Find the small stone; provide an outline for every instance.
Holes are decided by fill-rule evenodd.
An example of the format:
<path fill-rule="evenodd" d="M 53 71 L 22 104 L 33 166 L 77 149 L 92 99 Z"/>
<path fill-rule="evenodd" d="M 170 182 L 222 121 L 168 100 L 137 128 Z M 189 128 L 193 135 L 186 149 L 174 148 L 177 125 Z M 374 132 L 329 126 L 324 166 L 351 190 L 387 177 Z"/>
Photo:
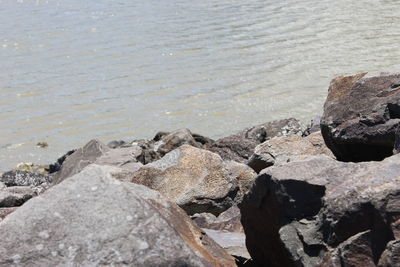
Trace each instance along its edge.
<path fill-rule="evenodd" d="M 38 142 L 36 145 L 41 148 L 45 148 L 48 147 L 48 143 L 46 142 Z"/>

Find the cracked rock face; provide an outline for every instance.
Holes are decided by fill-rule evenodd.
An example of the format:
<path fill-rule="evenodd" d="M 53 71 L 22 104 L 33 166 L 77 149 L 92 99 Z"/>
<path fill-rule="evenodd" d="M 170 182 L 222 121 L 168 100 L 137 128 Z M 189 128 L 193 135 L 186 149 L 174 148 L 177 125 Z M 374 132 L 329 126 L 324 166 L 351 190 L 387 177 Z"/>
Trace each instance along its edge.
<path fill-rule="evenodd" d="M 160 160 L 145 165 L 132 175 L 125 180 L 144 185 L 158 191 L 166 197 L 173 201 L 185 210 L 190 215 L 197 213 L 208 212 L 217 215 L 240 201 L 249 188 L 256 176 L 255 172 L 250 168 L 243 164 L 231 161 L 226 162 L 222 160 L 220 156 L 212 152 L 187 145 L 183 145 L 178 148 L 168 153 Z"/>
<path fill-rule="evenodd" d="M 79 173 L 48 190 L 39 197 L 33 198 L 5 218 L 0 224 L 0 266 L 170 266 L 235 266 L 233 258 L 231 257 L 192 222 L 190 218 L 177 206 L 154 191 L 143 186 L 119 181 L 113 178 L 113 173 L 122 171 L 119 168 L 92 164 Z"/>
<path fill-rule="evenodd" d="M 321 120 L 321 130 L 326 143 L 338 159 L 342 161 L 352 161 L 356 162 L 361 161 L 380 160 L 393 154 L 394 145 L 396 139 L 395 134 L 400 122 L 400 73 L 363 73 L 352 76 L 341 76 L 333 79 L 330 85 L 327 98 L 324 107 L 324 113 Z"/>
<path fill-rule="evenodd" d="M 262 171 L 255 181 L 253 186 L 240 205 L 244 230 L 246 234 L 246 244 L 250 254 L 255 261 L 262 266 L 375 266 L 380 262 L 395 262 L 394 266 L 400 265 L 398 261 L 398 244 L 391 245 L 390 241 L 399 239 L 400 199 L 400 155 L 395 155 L 379 162 L 346 163 L 337 161 L 324 155 L 312 156 L 305 160 L 292 162 L 279 166 L 273 166 Z"/>

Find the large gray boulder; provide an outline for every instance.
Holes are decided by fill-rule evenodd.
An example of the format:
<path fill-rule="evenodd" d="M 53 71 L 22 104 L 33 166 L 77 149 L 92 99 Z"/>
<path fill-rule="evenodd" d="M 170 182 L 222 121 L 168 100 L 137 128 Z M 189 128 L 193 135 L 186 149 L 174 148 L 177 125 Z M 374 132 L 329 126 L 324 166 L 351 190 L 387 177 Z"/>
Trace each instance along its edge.
<path fill-rule="evenodd" d="M 341 76 L 333 79 L 330 85 L 327 98 L 324 107 L 324 112 L 321 121 L 321 130 L 327 145 L 339 160 L 344 161 L 361 161 L 380 160 L 391 155 L 394 147 L 395 139 L 395 133 L 400 123 L 400 73 L 362 73 L 352 76 Z"/>
<path fill-rule="evenodd" d="M 245 129 L 235 134 L 218 139 L 206 148 L 211 151 L 220 155 L 225 160 L 232 160 L 243 163 L 246 163 L 249 158 L 253 153 L 256 146 L 273 137 L 280 136 L 301 135 L 302 131 L 301 126 L 298 120 L 291 118 L 290 119 L 278 120 L 269 122 Z"/>
<path fill-rule="evenodd" d="M 141 184 L 158 191 L 166 197 L 173 201 L 181 207 L 189 214 L 208 212 L 217 215 L 240 201 L 254 179 L 256 175 L 252 169 L 245 165 L 235 162 L 224 162 L 220 156 L 209 151 L 197 148 L 187 145 L 183 145 L 178 148 L 168 153 L 161 159 L 143 166 L 131 176 L 125 179 L 128 181 Z"/>
<path fill-rule="evenodd" d="M 34 198 L 6 217 L 0 224 L 0 266 L 117 266 L 235 266 L 232 258 L 228 255 L 195 225 L 179 207 L 164 198 L 158 193 L 143 186 L 119 181 L 113 178 L 113 172 L 120 172 L 119 168 L 105 166 L 91 165 L 78 174 L 49 189 L 39 197 Z"/>
<path fill-rule="evenodd" d="M 387 248 L 389 241 L 399 239 L 400 199 L 400 154 L 390 157 L 381 162 L 343 163 L 321 154 L 302 161 L 296 161 L 278 166 L 273 166 L 262 171 L 255 181 L 253 186 L 240 205 L 243 226 L 246 234 L 246 243 L 250 254 L 255 261 L 262 266 L 341 266 L 369 266 L 378 264 L 386 248 L 386 262 L 397 258 L 390 255 L 393 248 Z M 400 262 L 394 262 L 392 266 L 399 266 Z"/>
<path fill-rule="evenodd" d="M 289 136 L 275 137 L 259 145 L 255 148 L 254 153 L 250 158 L 247 164 L 258 173 L 263 169 L 276 164 L 284 164 L 291 161 L 301 159 L 310 155 L 315 155 L 324 154 L 333 158 L 335 157 L 327 147 L 324 142 L 321 132 L 314 132 L 305 137 L 302 137 L 297 135 Z"/>
<path fill-rule="evenodd" d="M 100 157 L 109 151 L 110 151 L 110 148 L 100 141 L 95 139 L 89 141 L 86 145 L 78 149 L 71 154 L 66 156 L 62 163 L 59 172 L 55 173 L 55 177 L 53 183 L 57 184 L 61 182 L 67 178 L 73 176 L 81 171 L 87 166 L 93 163 Z"/>

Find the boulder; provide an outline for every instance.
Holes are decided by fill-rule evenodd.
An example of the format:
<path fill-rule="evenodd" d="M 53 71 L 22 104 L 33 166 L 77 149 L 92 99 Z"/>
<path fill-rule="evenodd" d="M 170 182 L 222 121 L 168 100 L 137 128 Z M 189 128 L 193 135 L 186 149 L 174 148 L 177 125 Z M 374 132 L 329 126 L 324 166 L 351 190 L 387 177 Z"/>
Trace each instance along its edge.
<path fill-rule="evenodd" d="M 9 266 L 13 264 L 20 266 L 135 266 L 235 266 L 232 258 L 228 255 L 203 232 L 191 222 L 190 218 L 175 204 L 165 199 L 159 193 L 140 185 L 121 182 L 113 178 L 113 172 L 120 172 L 119 168 L 92 164 L 79 173 L 48 190 L 38 198 L 34 198 L 6 217 L 0 224 L 0 266 Z"/>
<path fill-rule="evenodd" d="M 260 144 L 269 139 L 276 136 L 280 136 L 301 135 L 301 126 L 298 120 L 291 118 L 289 119 L 279 120 L 266 123 L 242 130 L 242 131 L 232 135 L 218 139 L 211 146 L 206 147 L 211 151 L 220 155 L 225 160 L 232 160 L 243 163 L 246 163 L 249 158 L 253 153 L 255 147 Z"/>
<path fill-rule="evenodd" d="M 112 149 L 96 159 L 94 163 L 98 165 L 104 165 L 120 167 L 120 168 L 134 172 L 139 169 L 143 165 L 137 159 L 142 153 L 142 148 L 137 145 L 127 147 L 123 147 Z"/>
<path fill-rule="evenodd" d="M 202 230 L 227 252 L 230 255 L 234 256 L 235 258 L 246 259 L 250 259 L 250 256 L 246 248 L 245 243 L 245 237 L 244 233 L 238 232 L 232 232 L 217 230 L 202 228 Z"/>
<path fill-rule="evenodd" d="M 399 265 L 400 259 L 400 240 L 397 240 L 389 242 L 385 250 L 382 255 L 378 265 L 380 267 L 390 267 Z"/>
<path fill-rule="evenodd" d="M 8 215 L 10 214 L 18 208 L 16 207 L 10 207 L 8 208 L 0 208 L 0 222 Z"/>
<path fill-rule="evenodd" d="M 95 139 L 90 141 L 83 147 L 78 149 L 71 154 L 67 156 L 66 155 L 64 160 L 60 159 L 62 162 L 60 169 L 55 175 L 53 183 L 57 184 L 65 179 L 78 173 L 84 168 L 90 164 L 94 162 L 100 157 L 109 151 L 111 149 L 98 140 Z"/>
<path fill-rule="evenodd" d="M 393 149 L 395 141 L 395 133 L 400 123 L 400 73 L 362 73 L 352 76 L 341 76 L 333 79 L 330 85 L 327 98 L 324 107 L 324 111 L 321 121 L 321 130 L 326 143 L 335 155 L 338 160 L 358 162 L 363 161 L 380 160 L 393 154 Z"/>
<path fill-rule="evenodd" d="M 4 172 L 0 178 L 0 182 L 4 183 L 7 187 L 14 186 L 29 186 L 36 187 L 41 186 L 45 187 L 52 182 L 53 178 L 53 176 L 51 175 L 17 170 L 11 170 L 13 171 Z"/>
<path fill-rule="evenodd" d="M 20 206 L 28 200 L 38 194 L 36 190 L 33 188 L 25 186 L 12 186 L 14 187 L 9 187 L 2 189 L 0 189 L 0 208 L 11 207 L 15 207 Z"/>
<path fill-rule="evenodd" d="M 200 228 L 205 228 L 215 230 L 225 231 L 232 232 L 243 232 L 243 228 L 240 221 L 240 211 L 236 204 L 222 213 L 217 217 L 211 213 L 207 213 L 195 214 L 191 217 L 196 223 Z"/>
<path fill-rule="evenodd" d="M 35 164 L 36 163 L 26 162 L 21 162 L 23 163 L 19 163 L 14 169 L 15 170 L 23 171 L 26 172 L 43 174 L 45 175 L 49 173 L 49 165 Z"/>
<path fill-rule="evenodd" d="M 48 171 L 50 174 L 53 173 L 58 172 L 60 170 L 63 163 L 68 156 L 74 153 L 77 149 L 72 149 L 59 158 L 58 158 L 56 162 L 49 165 L 49 167 Z"/>
<path fill-rule="evenodd" d="M 315 116 L 308 125 L 307 125 L 305 130 L 303 131 L 302 136 L 305 137 L 315 132 L 320 132 L 321 130 L 320 126 L 321 116 Z"/>
<path fill-rule="evenodd" d="M 255 261 L 262 266 L 336 266 L 367 266 L 378 263 L 389 241 L 399 238 L 400 200 L 400 155 L 396 155 L 379 162 L 346 163 L 337 161 L 325 155 L 317 155 L 306 159 L 264 169 L 256 179 L 251 189 L 239 206 L 241 211 L 243 228 L 246 234 L 246 244 L 250 254 Z M 393 266 L 400 265 L 397 261 Z"/>
<path fill-rule="evenodd" d="M 254 179 L 256 175 L 253 170 L 246 165 L 234 162 L 224 162 L 220 156 L 209 151 L 197 148 L 187 145 L 183 145 L 178 148 L 170 152 L 159 160 L 145 165 L 126 180 L 147 186 L 160 192 L 166 197 L 176 203 L 181 207 L 189 214 L 208 212 L 217 215 L 240 201 Z"/>
<path fill-rule="evenodd" d="M 294 160 L 298 160 L 308 155 L 313 155 L 324 154 L 333 158 L 335 157 L 326 146 L 323 138 L 320 132 L 315 132 L 305 137 L 295 135 L 293 136 L 275 137 L 259 145 L 255 148 L 254 153 L 250 158 L 247 165 L 254 169 L 258 174 L 261 170 L 276 164 L 283 164 Z"/>
<path fill-rule="evenodd" d="M 174 149 L 179 147 L 184 144 L 191 145 L 191 146 L 201 148 L 203 144 L 197 143 L 189 129 L 181 129 L 168 134 L 162 135 L 159 132 L 156 136 L 155 139 L 160 139 L 154 145 L 154 150 L 158 153 L 159 153 L 161 157 L 163 156 Z"/>

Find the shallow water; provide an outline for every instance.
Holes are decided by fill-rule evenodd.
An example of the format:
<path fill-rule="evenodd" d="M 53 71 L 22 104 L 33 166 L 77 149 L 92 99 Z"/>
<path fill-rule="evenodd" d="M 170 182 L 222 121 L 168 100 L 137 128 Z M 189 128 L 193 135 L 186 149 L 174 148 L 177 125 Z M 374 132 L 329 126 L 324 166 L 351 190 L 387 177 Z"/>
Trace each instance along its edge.
<path fill-rule="evenodd" d="M 400 7 L 400 2 L 393 0 L 328 1 L 268 0 L 205 0 L 199 1 L 177 0 L 128 0 L 110 1 L 50 0 L 46 1 L 0 0 L 0 170 L 5 170 L 22 161 L 51 162 L 68 150 L 82 145 L 94 137 L 106 142 L 115 139 L 151 138 L 158 130 L 171 130 L 188 126 L 192 131 L 215 138 L 255 124 L 279 118 L 296 117 L 306 121 L 321 112 L 329 83 L 333 76 L 376 70 L 397 71 L 400 65 L 398 43 L 400 35 L 400 18 L 396 12 Z M 38 141 L 46 141 L 50 147 L 43 149 L 35 146 Z"/>

